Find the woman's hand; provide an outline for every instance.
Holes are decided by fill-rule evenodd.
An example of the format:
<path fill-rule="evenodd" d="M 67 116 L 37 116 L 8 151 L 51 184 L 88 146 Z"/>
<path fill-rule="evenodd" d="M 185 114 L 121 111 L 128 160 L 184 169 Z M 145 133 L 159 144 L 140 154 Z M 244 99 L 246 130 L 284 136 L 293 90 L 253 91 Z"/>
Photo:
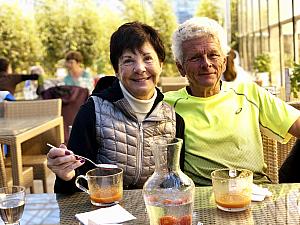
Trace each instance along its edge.
<path fill-rule="evenodd" d="M 47 155 L 47 165 L 50 170 L 51 170 L 59 177 L 63 180 L 68 181 L 72 179 L 75 175 L 75 169 L 79 167 L 84 164 L 84 160 L 83 159 L 79 159 L 73 155 L 73 152 L 67 149 L 67 148 L 64 144 L 60 144 L 59 148 L 51 148 Z"/>

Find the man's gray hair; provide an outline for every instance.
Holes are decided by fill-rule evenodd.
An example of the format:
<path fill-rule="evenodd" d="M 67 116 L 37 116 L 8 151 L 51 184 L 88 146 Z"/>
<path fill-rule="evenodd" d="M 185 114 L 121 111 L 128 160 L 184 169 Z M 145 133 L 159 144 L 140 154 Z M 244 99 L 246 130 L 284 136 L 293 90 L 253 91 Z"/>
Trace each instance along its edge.
<path fill-rule="evenodd" d="M 205 36 L 212 37 L 218 40 L 220 44 L 222 53 L 223 52 L 226 56 L 228 51 L 227 39 L 227 35 L 224 29 L 219 23 L 212 19 L 205 17 L 195 17 L 190 19 L 179 25 L 178 29 L 174 32 L 172 40 L 172 50 L 175 61 L 179 62 L 182 66 L 183 61 L 182 48 L 182 44 L 184 41 Z"/>

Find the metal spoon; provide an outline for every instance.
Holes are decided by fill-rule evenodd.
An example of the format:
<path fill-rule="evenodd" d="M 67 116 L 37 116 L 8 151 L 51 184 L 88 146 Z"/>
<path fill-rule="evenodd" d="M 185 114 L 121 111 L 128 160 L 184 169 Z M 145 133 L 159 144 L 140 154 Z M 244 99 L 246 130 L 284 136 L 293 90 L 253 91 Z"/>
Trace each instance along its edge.
<path fill-rule="evenodd" d="M 94 162 L 88 158 L 78 155 L 74 154 L 73 155 L 78 157 L 79 158 L 84 159 L 88 161 L 94 165 L 94 166 L 104 168 L 118 168 L 118 166 L 117 165 L 109 164 L 98 164 Z M 54 146 L 48 143 L 47 142 L 47 146 L 48 146 L 52 148 L 58 148 Z"/>
<path fill-rule="evenodd" d="M 229 169 L 229 177 L 231 178 L 235 178 L 237 175 L 237 170 L 235 169 Z"/>

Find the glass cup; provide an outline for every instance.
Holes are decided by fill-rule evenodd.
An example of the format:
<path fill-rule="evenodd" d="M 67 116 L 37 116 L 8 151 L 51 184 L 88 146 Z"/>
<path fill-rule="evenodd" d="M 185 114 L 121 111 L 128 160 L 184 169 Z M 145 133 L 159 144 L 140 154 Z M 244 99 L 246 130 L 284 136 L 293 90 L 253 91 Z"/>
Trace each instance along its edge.
<path fill-rule="evenodd" d="M 20 220 L 22 216 L 24 208 L 25 202 L 25 188 L 21 186 L 13 186 L 11 187 L 6 187 L 0 188 L 0 214 L 1 218 L 5 224 L 20 224 Z"/>
<path fill-rule="evenodd" d="M 98 206 L 109 206 L 120 202 L 123 196 L 123 169 L 119 168 L 96 168 L 89 171 L 84 175 L 80 175 L 76 178 L 75 183 L 77 187 L 90 195 L 91 201 L 92 204 Z M 80 179 L 85 179 L 88 184 L 88 190 L 79 183 Z"/>
<path fill-rule="evenodd" d="M 221 169 L 211 172 L 213 192 L 215 197 L 215 199 L 218 208 L 222 210 L 227 211 L 236 212 L 245 210 L 250 207 L 251 202 L 252 190 L 253 174 L 251 171 L 244 169 Z"/>

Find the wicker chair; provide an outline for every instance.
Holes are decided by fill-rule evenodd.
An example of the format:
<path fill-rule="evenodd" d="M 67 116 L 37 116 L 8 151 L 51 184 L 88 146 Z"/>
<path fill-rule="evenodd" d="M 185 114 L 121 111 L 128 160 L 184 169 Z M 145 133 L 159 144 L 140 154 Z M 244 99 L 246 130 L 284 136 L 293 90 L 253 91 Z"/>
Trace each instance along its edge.
<path fill-rule="evenodd" d="M 79 110 L 81 105 L 85 103 L 89 96 L 89 90 L 86 88 L 81 87 L 77 86 L 64 85 L 62 86 L 58 86 L 52 87 L 42 92 L 41 95 L 43 99 L 54 99 L 58 98 L 62 99 L 62 114 L 64 122 L 64 131 L 65 143 L 68 143 L 69 135 L 69 126 L 72 126 L 74 120 L 76 115 Z"/>
<path fill-rule="evenodd" d="M 61 116 L 61 110 L 62 104 L 61 99 L 53 99 L 49 100 L 45 100 L 23 101 L 10 101 L 4 102 L 4 117 L 7 118 L 18 118 L 31 117 L 52 116 Z"/>
<path fill-rule="evenodd" d="M 278 183 L 278 171 L 279 167 L 278 166 L 277 147 L 277 141 L 268 137 L 264 134 L 262 133 L 263 150 L 264 156 L 264 160 L 267 165 L 267 169 L 266 173 L 269 178 L 271 179 L 272 183 Z"/>
<path fill-rule="evenodd" d="M 0 187 L 8 186 L 12 186 L 13 184 L 13 180 L 11 175 L 12 173 L 11 168 L 7 168 L 5 167 L 3 151 L 2 152 L 1 144 L 0 146 Z M 31 167 L 23 167 L 23 175 L 22 173 L 23 178 L 23 182 L 24 183 L 20 184 L 26 188 L 30 188 L 30 192 L 33 193 L 34 193 L 33 174 L 33 168 Z"/>
<path fill-rule="evenodd" d="M 47 178 L 49 175 L 51 171 L 50 170 L 47 166 L 47 159 L 46 155 L 22 155 L 22 158 L 23 166 L 33 168 L 33 176 L 35 180 L 42 180 L 43 184 L 43 189 L 46 194 L 48 191 Z M 12 166 L 10 157 L 7 157 L 5 161 L 5 165 L 6 167 L 10 167 Z"/>
<path fill-rule="evenodd" d="M 287 144 L 282 144 L 272 139 L 267 137 L 266 135 L 262 134 L 263 147 L 264 153 L 264 159 L 267 165 L 267 174 L 273 183 L 278 183 L 278 171 L 281 166 L 286 159 L 294 144 L 296 140 L 297 139 L 293 136 Z M 300 110 L 300 102 L 289 102 L 287 103 L 299 110 Z"/>
<path fill-rule="evenodd" d="M 22 158 L 23 166 L 33 167 L 33 175 L 34 179 L 38 180 L 42 180 L 43 184 L 43 188 L 44 192 L 48 192 L 47 178 L 51 172 L 47 165 L 46 148 L 47 150 L 46 144 L 41 141 L 48 142 L 52 143 L 54 141 L 49 140 L 45 134 L 45 137 L 38 137 L 32 140 L 28 143 L 24 143 L 22 146 Z M 46 116 L 61 116 L 61 106 L 62 104 L 61 99 L 52 99 L 50 100 L 22 101 L 12 102 L 5 102 L 4 107 L 4 117 L 9 118 L 31 117 Z M 5 161 L 5 166 L 11 166 L 11 160 L 8 156 Z M 35 151 L 30 147 L 34 147 L 39 150 Z"/>
<path fill-rule="evenodd" d="M 293 146 L 296 141 L 296 138 L 294 137 L 292 137 L 288 143 L 284 144 L 282 144 L 278 142 L 278 147 L 277 145 L 278 153 L 278 164 L 279 168 L 281 167 L 283 163 L 286 159 L 290 152 Z M 289 104 L 299 110 L 300 110 L 300 102 L 289 102 Z"/>

